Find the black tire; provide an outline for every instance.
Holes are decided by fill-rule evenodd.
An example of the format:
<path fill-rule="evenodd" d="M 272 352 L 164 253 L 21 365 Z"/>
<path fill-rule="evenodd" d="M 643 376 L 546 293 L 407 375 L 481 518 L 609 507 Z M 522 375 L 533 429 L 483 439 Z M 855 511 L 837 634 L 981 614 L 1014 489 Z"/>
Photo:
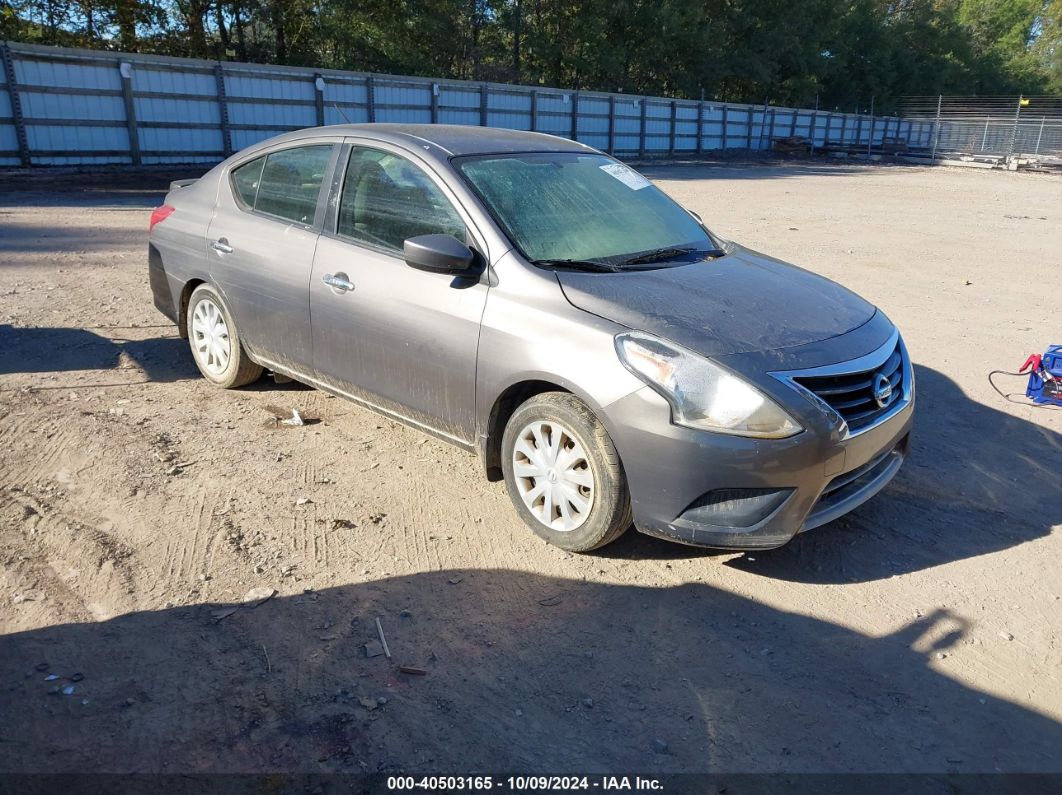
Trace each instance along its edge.
<path fill-rule="evenodd" d="M 232 317 L 224 301 L 215 289 L 206 284 L 201 284 L 194 290 L 189 299 L 187 309 L 187 324 L 190 347 L 196 364 L 204 378 L 222 388 L 231 389 L 240 387 L 258 380 L 264 372 L 263 367 L 251 360 L 244 348 Z M 221 312 L 227 329 L 230 348 L 230 355 L 225 369 L 219 373 L 212 372 L 205 367 L 196 353 L 195 347 L 197 339 L 193 327 L 193 314 L 196 307 L 204 299 L 208 299 L 214 303 Z"/>
<path fill-rule="evenodd" d="M 572 552 L 585 552 L 605 546 L 620 537 L 632 524 L 631 502 L 626 477 L 617 451 L 605 429 L 590 409 L 573 394 L 562 392 L 548 392 L 534 396 L 518 407 L 507 423 L 502 440 L 502 467 L 508 493 L 519 515 L 535 533 L 553 545 Z M 514 473 L 513 453 L 521 433 L 534 422 L 556 422 L 574 437 L 585 452 L 594 483 L 594 494 L 590 509 L 580 525 L 569 530 L 559 530 L 547 525 L 528 509 Z"/>

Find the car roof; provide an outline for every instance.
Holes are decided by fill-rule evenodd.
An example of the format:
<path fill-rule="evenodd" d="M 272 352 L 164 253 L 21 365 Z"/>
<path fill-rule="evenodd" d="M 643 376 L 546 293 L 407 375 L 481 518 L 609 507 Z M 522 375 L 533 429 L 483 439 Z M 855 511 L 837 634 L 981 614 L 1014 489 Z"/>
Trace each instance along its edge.
<path fill-rule="evenodd" d="M 542 133 L 467 125 L 370 123 L 333 125 L 302 130 L 271 140 L 277 142 L 285 138 L 305 138 L 315 134 L 332 136 L 349 135 L 376 139 L 405 146 L 431 144 L 450 155 L 494 154 L 511 152 L 562 151 L 587 151 L 590 147 L 568 139 Z"/>

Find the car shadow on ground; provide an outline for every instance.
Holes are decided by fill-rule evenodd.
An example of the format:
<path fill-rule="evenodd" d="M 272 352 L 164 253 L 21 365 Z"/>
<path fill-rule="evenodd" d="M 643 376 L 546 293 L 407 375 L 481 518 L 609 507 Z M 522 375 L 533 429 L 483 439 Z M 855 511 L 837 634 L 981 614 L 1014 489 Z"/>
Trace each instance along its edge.
<path fill-rule="evenodd" d="M 188 341 L 177 336 L 171 323 L 156 327 L 110 327 L 105 330 L 112 336 L 104 336 L 88 328 L 21 327 L 0 324 L 0 375 L 141 369 L 147 377 L 143 382 L 175 382 L 202 378 L 190 353 Z M 265 377 L 244 387 L 243 391 L 258 392 L 306 391 L 313 388 L 296 381 L 283 380 L 279 383 L 272 378 Z M 140 339 L 127 338 L 121 335 L 142 333 L 156 328 L 165 328 L 175 332 L 170 336 L 157 336 Z M 33 388 L 44 389 L 85 387 L 81 382 L 60 386 L 49 383 L 29 385 Z"/>
<path fill-rule="evenodd" d="M 998 551 L 1049 535 L 1053 525 L 1062 524 L 1062 502 L 1058 498 L 1062 456 L 1062 434 L 969 399 L 954 381 L 929 367 L 916 364 L 917 406 L 911 455 L 898 476 L 884 491 L 846 517 L 799 536 L 780 549 L 732 557 L 724 565 L 772 578 L 811 583 L 841 583 L 882 579 Z M 672 559 L 723 554 L 715 551 L 683 547 L 632 533 L 600 552 L 605 556 L 629 559 L 659 558 Z"/>
<path fill-rule="evenodd" d="M 943 609 L 876 638 L 703 585 L 651 588 L 591 583 L 508 570 L 430 571 L 300 594 L 301 586 L 253 608 L 213 602 L 195 592 L 189 599 L 203 603 L 37 629 L 7 635 L 0 644 L 1 717 L 8 730 L 0 741 L 0 769 L 6 772 L 129 771 L 168 772 L 628 772 L 1031 772 L 1062 771 L 1062 725 L 1035 711 L 964 686 L 949 675 L 937 652 L 961 659 L 977 629 Z M 363 646 L 377 640 L 376 618 L 380 618 L 392 657 L 367 657 Z M 368 543 L 354 528 L 347 543 Z"/>
<path fill-rule="evenodd" d="M 109 337 L 83 328 L 26 327 L 0 324 L 0 375 L 57 373 L 81 371 L 142 370 L 150 382 L 170 382 L 197 378 L 199 374 L 189 351 L 187 341 L 176 336 L 150 336 L 144 339 L 133 338 L 156 330 L 142 327 L 123 328 L 115 327 L 106 329 Z M 36 387 L 46 388 L 54 386 L 46 383 Z"/>

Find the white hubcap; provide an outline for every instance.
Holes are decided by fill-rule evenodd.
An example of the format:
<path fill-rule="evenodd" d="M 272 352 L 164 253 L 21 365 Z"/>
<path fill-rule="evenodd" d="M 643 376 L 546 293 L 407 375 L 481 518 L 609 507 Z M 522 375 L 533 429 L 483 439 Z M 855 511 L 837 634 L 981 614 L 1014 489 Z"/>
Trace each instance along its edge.
<path fill-rule="evenodd" d="M 589 459 L 579 442 L 567 429 L 553 421 L 540 421 L 529 424 L 521 431 L 514 447 L 512 460 L 515 483 L 525 505 L 540 522 L 554 530 L 569 531 L 576 529 L 586 520 L 592 508 L 595 494 L 594 478 Z"/>
<path fill-rule="evenodd" d="M 221 375 L 227 369 L 231 353 L 231 344 L 228 330 L 223 314 L 218 306 L 212 299 L 204 297 L 199 300 L 193 309 L 191 328 L 191 342 L 194 355 L 201 366 L 213 375 Z"/>

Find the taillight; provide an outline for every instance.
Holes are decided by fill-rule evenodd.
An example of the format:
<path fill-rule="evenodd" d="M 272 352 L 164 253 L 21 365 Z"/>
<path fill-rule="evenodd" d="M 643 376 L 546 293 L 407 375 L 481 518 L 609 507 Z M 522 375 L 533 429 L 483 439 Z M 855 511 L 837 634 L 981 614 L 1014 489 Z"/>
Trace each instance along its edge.
<path fill-rule="evenodd" d="M 153 230 L 154 226 L 169 217 L 175 210 L 175 208 L 169 205 L 165 204 L 154 209 L 151 214 L 149 224 L 149 232 Z"/>

